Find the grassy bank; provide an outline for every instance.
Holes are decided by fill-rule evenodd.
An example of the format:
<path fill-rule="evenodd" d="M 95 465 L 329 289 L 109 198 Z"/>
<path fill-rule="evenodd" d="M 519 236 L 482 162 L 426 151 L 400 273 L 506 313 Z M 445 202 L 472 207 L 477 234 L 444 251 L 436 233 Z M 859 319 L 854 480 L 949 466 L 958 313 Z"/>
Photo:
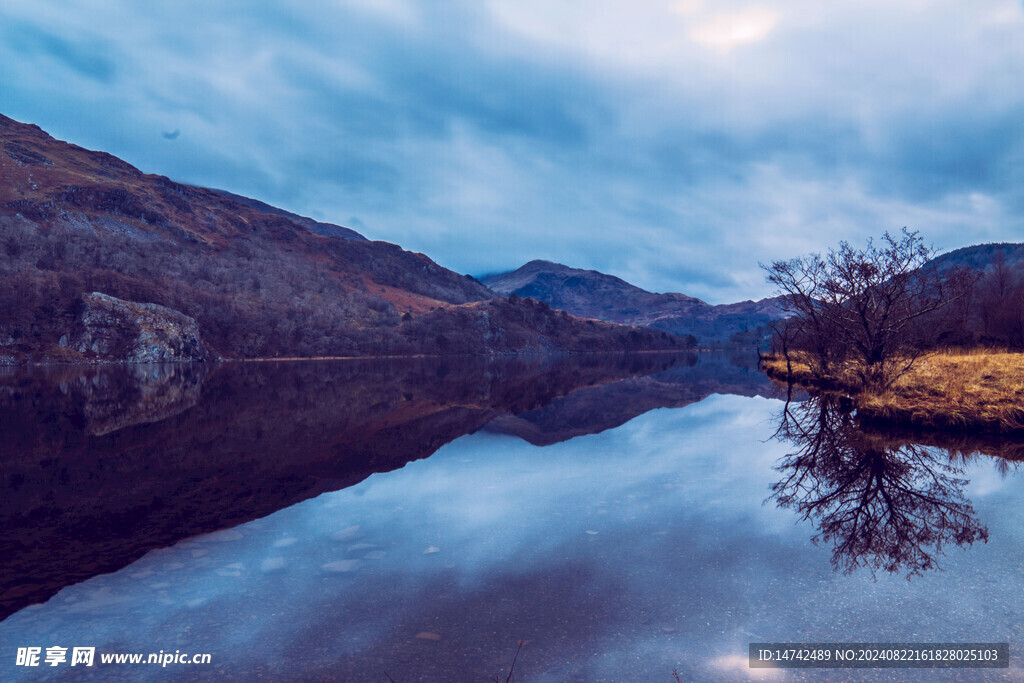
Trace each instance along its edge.
<path fill-rule="evenodd" d="M 862 391 L 856 366 L 839 367 L 830 377 L 818 378 L 812 373 L 807 363 L 795 356 L 792 363 L 793 381 L 810 389 L 838 390 L 848 394 L 854 399 L 858 417 L 863 421 L 909 427 L 914 429 L 1011 434 L 1024 434 L 1024 354 L 983 350 L 935 352 L 922 358 L 887 391 L 880 393 Z M 774 356 L 764 362 L 765 371 L 776 380 L 786 381 L 788 368 L 784 359 Z"/>

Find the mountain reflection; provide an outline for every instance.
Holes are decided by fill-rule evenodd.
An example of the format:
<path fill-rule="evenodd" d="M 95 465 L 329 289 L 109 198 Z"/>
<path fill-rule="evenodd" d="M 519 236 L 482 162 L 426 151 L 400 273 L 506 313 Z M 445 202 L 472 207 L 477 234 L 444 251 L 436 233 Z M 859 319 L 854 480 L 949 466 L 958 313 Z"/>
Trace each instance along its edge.
<path fill-rule="evenodd" d="M 795 511 L 818 527 L 813 541 L 833 546 L 832 566 L 849 574 L 860 567 L 913 576 L 937 567 L 937 560 L 946 545 L 968 546 L 977 541 L 988 541 L 988 529 L 976 520 L 974 508 L 964 494 L 963 466 L 975 451 L 966 442 L 948 450 L 862 429 L 856 423 L 849 404 L 832 395 L 817 395 L 799 404 L 787 403 L 781 415 L 776 438 L 789 441 L 797 448 L 775 467 L 784 477 L 772 485 L 771 501 Z"/>
<path fill-rule="evenodd" d="M 123 567 L 149 551 L 194 535 L 236 526 L 323 493 L 349 487 L 375 473 L 391 471 L 434 453 L 441 446 L 495 422 L 511 432 L 526 425 L 537 442 L 552 442 L 609 428 L 656 407 L 694 402 L 716 391 L 737 391 L 752 395 L 772 390 L 762 374 L 716 355 L 646 354 L 635 356 L 427 359 L 204 365 L 0 368 L 0 478 L 6 494 L 0 500 L 0 549 L 6 564 L 0 579 L 0 618 L 49 597 L 66 585 Z M 528 422 L 564 398 L 583 392 L 585 400 L 557 409 L 551 424 Z"/>

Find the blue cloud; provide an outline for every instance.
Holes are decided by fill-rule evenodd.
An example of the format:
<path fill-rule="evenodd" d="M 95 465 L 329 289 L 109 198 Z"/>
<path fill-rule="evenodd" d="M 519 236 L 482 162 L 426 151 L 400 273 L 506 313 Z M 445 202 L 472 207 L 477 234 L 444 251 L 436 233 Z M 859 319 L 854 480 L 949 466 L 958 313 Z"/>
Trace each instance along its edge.
<path fill-rule="evenodd" d="M 985 111 L 965 101 L 963 109 L 940 113 L 937 117 L 903 123 L 895 132 L 891 145 L 873 167 L 882 182 L 880 190 L 886 186 L 917 200 L 937 199 L 949 193 L 982 190 L 995 193 L 1021 195 L 1021 188 L 1014 170 L 1024 159 L 1024 103 L 1019 103 L 1007 110 Z"/>
<path fill-rule="evenodd" d="M 538 257 L 609 271 L 655 291 L 682 291 L 716 302 L 764 296 L 768 291 L 756 264 L 909 225 L 948 249 L 981 241 L 1017 239 L 1024 190 L 1018 180 L 1024 157 L 1023 13 L 987 0 L 953 11 L 952 0 L 929 0 L 926 7 L 880 7 L 847 0 L 823 5 L 790 0 L 773 5 L 778 25 L 760 41 L 722 53 L 687 40 L 691 28 L 716 20 L 718 7 L 707 3 L 691 18 L 643 4 L 626 11 L 609 2 L 585 10 L 532 3 L 432 3 L 342 1 L 311 4 L 288 0 L 247 6 L 196 0 L 101 5 L 69 0 L 57 14 L 32 3 L 12 3 L 0 29 L 5 114 L 37 123 L 56 136 L 117 154 L 144 170 L 246 194 L 326 221 L 359 216 L 368 237 L 394 241 L 462 272 L 494 272 Z M 189 130 L 172 145 L 154 145 L 152 130 L 166 131 Z"/>
<path fill-rule="evenodd" d="M 77 74 L 87 77 L 105 85 L 112 83 L 116 75 L 115 61 L 109 55 L 109 47 L 101 41 L 90 40 L 80 41 L 75 38 L 59 36 L 31 23 L 5 17 L 0 31 L 4 40 L 12 49 L 28 54 L 36 54 L 51 58 Z"/>

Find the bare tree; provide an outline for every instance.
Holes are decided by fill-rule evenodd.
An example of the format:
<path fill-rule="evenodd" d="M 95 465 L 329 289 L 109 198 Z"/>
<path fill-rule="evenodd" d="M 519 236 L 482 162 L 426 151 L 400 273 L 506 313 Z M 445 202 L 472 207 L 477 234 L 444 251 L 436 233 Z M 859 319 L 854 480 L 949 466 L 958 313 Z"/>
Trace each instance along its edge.
<path fill-rule="evenodd" d="M 824 256 L 817 254 L 763 266 L 769 280 L 783 296 L 781 307 L 789 313 L 790 334 L 797 347 L 810 353 L 813 371 L 827 375 L 837 362 L 852 360 L 857 362 L 860 378 L 865 387 L 885 389 L 912 365 L 914 361 L 940 337 L 943 327 L 937 323 L 938 313 L 967 294 L 972 280 L 962 268 L 941 271 L 930 262 L 936 251 L 924 244 L 918 233 L 904 230 L 897 237 L 886 232 L 878 244 L 870 239 L 864 249 L 855 249 L 845 241 Z"/>

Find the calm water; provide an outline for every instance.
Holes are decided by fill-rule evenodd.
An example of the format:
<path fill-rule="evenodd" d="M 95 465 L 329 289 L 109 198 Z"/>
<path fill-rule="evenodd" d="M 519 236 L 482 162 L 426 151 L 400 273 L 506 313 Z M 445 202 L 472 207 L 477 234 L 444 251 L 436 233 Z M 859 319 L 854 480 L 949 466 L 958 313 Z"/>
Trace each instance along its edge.
<path fill-rule="evenodd" d="M 786 405 L 756 371 L 721 355 L 576 361 L 330 363 L 9 373 L 0 380 L 5 531 L 0 676 L 6 679 L 76 678 L 385 680 L 504 680 L 520 643 L 516 681 L 671 680 L 675 669 L 683 680 L 848 680 L 850 672 L 750 671 L 745 662 L 751 641 L 1010 641 L 1012 670 L 997 672 L 866 671 L 863 679 L 1020 679 L 1024 602 L 1024 495 L 1017 467 L 1001 459 L 914 445 L 913 439 L 861 434 L 839 407 L 812 401 Z M 208 651 L 212 665 L 49 667 L 31 670 L 14 666 L 17 646 L 95 646 L 98 652 Z"/>

